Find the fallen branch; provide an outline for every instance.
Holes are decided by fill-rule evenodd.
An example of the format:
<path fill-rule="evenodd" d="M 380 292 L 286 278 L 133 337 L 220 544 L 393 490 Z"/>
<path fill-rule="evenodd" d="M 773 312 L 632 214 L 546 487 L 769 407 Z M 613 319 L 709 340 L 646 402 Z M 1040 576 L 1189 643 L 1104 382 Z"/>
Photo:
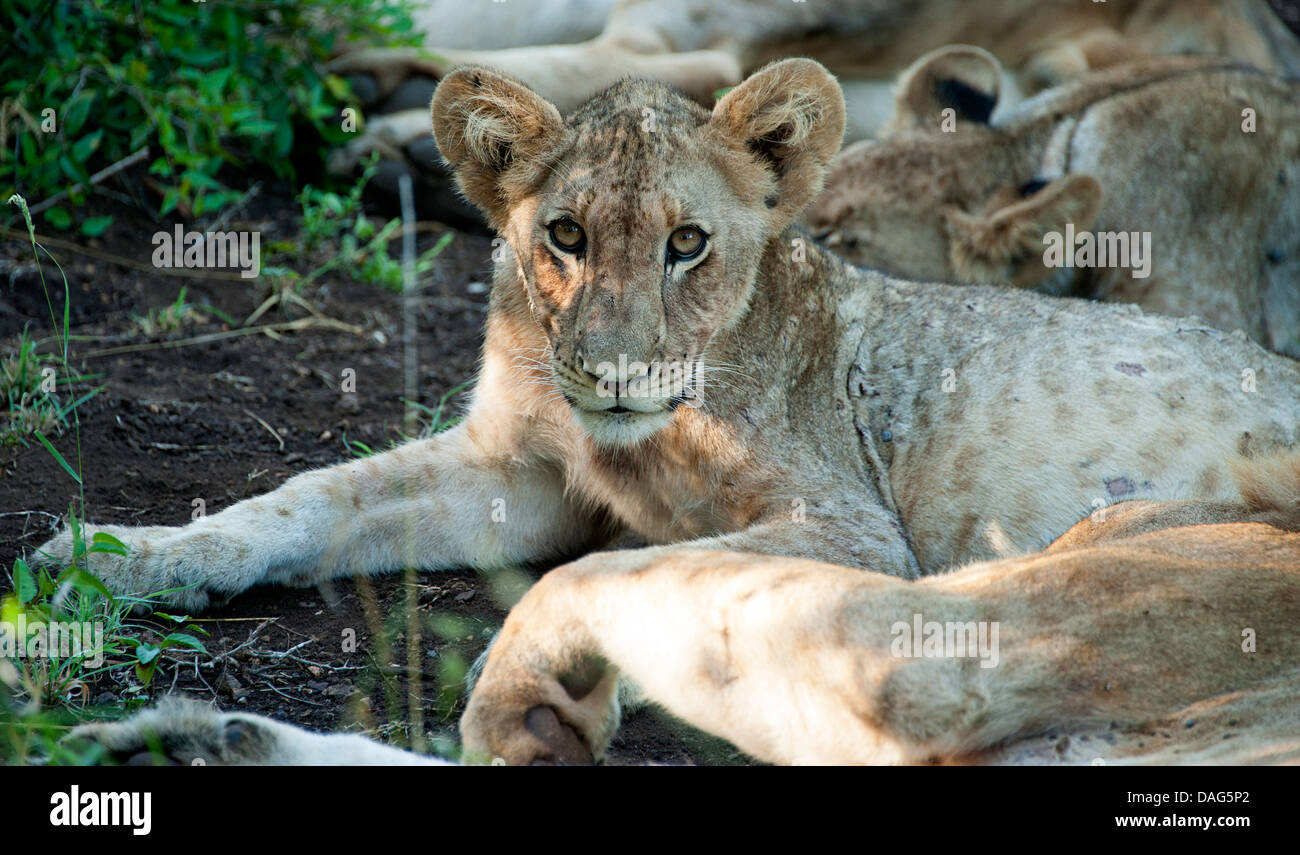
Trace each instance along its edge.
<path fill-rule="evenodd" d="M 271 425 L 246 408 L 242 411 L 253 419 L 275 438 L 279 445 L 279 451 L 284 452 L 284 441 L 278 432 L 274 430 Z"/>
<path fill-rule="evenodd" d="M 322 317 L 310 317 L 287 322 L 240 328 L 197 336 L 185 339 L 137 345 L 124 346 L 91 351 L 80 356 L 84 359 L 154 350 L 179 348 L 258 333 L 275 334 L 313 328 L 324 328 L 335 329 L 361 336 L 362 328 L 334 319 Z"/>
<path fill-rule="evenodd" d="M 141 161 L 147 157 L 149 153 L 148 147 L 144 147 L 92 175 L 89 179 L 89 184 L 93 186 Z M 85 185 L 79 184 L 64 190 L 29 208 L 30 214 L 35 215 L 41 212 L 68 197 L 74 192 L 84 189 Z"/>
<path fill-rule="evenodd" d="M 74 242 L 48 236 L 37 233 L 34 237 L 40 246 L 57 248 L 127 267 L 168 276 L 238 282 L 249 282 L 239 272 L 228 273 L 217 271 L 189 268 L 161 268 L 132 259 L 111 253 L 86 247 Z M 29 238 L 28 233 L 0 227 L 0 237 L 26 242 Z"/>

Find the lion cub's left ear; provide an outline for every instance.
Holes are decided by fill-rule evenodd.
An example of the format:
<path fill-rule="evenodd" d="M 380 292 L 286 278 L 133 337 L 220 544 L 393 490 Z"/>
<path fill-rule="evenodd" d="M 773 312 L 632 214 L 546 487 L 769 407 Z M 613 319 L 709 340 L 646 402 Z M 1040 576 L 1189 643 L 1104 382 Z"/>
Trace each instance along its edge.
<path fill-rule="evenodd" d="M 558 109 L 523 84 L 499 72 L 474 66 L 455 70 L 443 79 L 434 94 L 431 107 L 434 137 L 446 162 L 454 171 L 458 186 L 469 201 L 481 209 L 497 229 L 504 225 L 510 201 L 542 180 L 549 165 L 544 155 L 564 137 L 563 123 Z"/>
<path fill-rule="evenodd" d="M 828 164 L 840 147 L 845 127 L 845 104 L 839 85 L 823 66 L 810 59 L 788 59 L 769 64 L 729 91 L 715 106 L 709 125 L 734 143 L 738 142 L 768 165 L 774 176 L 774 189 L 764 200 L 781 227 L 790 222 L 820 193 Z"/>
<path fill-rule="evenodd" d="M 988 202 L 983 213 L 972 215 L 956 209 L 947 209 L 945 216 L 950 242 L 950 261 L 959 281 L 983 284 L 1008 283 L 1016 287 L 1029 288 L 1038 284 L 1052 272 L 1044 263 L 1047 234 L 1064 233 L 1068 225 L 1077 233 L 1090 230 L 1100 210 L 1103 195 L 1100 183 L 1091 175 L 1078 173 L 1067 175 L 1047 183 L 1033 182 L 1024 188 L 996 193 Z"/>

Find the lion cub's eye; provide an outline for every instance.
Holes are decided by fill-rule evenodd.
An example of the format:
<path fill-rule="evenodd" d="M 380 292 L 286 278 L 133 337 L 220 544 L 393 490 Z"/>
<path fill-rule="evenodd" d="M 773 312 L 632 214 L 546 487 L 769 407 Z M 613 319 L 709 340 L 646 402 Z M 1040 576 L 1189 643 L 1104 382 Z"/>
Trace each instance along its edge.
<path fill-rule="evenodd" d="M 696 257 L 703 249 L 706 243 L 706 237 L 700 229 L 688 226 L 675 230 L 670 237 L 668 243 L 668 255 L 674 260 L 686 260 Z"/>
<path fill-rule="evenodd" d="M 585 234 L 583 230 L 577 223 L 570 219 L 564 218 L 554 222 L 549 226 L 550 235 L 555 244 L 565 251 L 575 253 L 581 249 L 585 242 Z"/>

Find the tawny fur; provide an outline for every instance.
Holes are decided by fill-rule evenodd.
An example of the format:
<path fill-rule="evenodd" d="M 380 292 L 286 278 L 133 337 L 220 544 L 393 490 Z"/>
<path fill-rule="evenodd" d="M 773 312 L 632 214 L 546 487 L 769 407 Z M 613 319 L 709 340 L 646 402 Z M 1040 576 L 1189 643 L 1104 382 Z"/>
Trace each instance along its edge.
<path fill-rule="evenodd" d="M 618 680 L 630 677 L 649 700 L 766 762 L 811 764 L 888 763 L 1238 764 L 1300 762 L 1300 646 L 1293 631 L 1300 608 L 1300 456 L 1238 464 L 1247 502 L 1128 502 L 1079 523 L 1043 553 L 973 566 L 915 583 L 816 562 L 673 547 L 594 555 L 549 573 L 513 609 L 487 660 L 461 724 L 466 762 L 583 763 L 602 757 L 619 723 Z M 257 716 L 222 713 L 195 702 L 169 701 L 120 723 L 80 727 L 72 738 L 92 740 L 119 762 L 166 762 L 186 764 L 397 765 L 430 761 L 355 736 L 314 734 Z M 909 658 L 896 655 L 893 625 L 911 623 L 915 614 L 929 621 L 999 622 L 997 663 L 989 670 L 972 658 Z"/>
<path fill-rule="evenodd" d="M 385 93 L 413 73 L 439 78 L 460 65 L 490 66 L 511 74 L 568 112 L 625 76 L 668 82 L 707 106 L 720 88 L 735 85 L 748 73 L 776 58 L 807 55 L 851 83 L 850 140 L 871 136 L 888 115 L 888 80 L 921 54 L 949 43 L 975 44 L 992 52 L 1008 67 L 1009 94 L 1036 92 L 1093 70 L 1140 57 L 1191 52 L 1229 57 L 1267 71 L 1300 75 L 1300 43 L 1263 0 L 1114 0 L 1104 3 L 1069 0 L 830 0 L 802 3 L 787 0 L 623 0 L 615 5 L 599 35 L 574 44 L 538 43 L 555 30 L 555 5 L 534 0 L 511 3 L 506 11 L 485 4 L 458 11 L 458 16 L 476 16 L 493 40 L 503 29 L 497 21 L 503 11 L 511 17 L 510 31 L 535 34 L 529 43 L 505 49 L 471 49 L 440 41 L 446 27 L 428 8 L 416 16 L 426 44 L 417 48 L 374 48 L 343 55 L 332 66 L 337 73 L 369 73 Z M 419 111 L 380 117 L 335 162 L 341 170 L 374 148 L 399 157 L 390 144 L 394 136 L 403 144 L 415 140 Z M 588 31 L 593 23 L 585 11 L 574 9 L 571 33 Z"/>
<path fill-rule="evenodd" d="M 1147 515 L 1154 529 L 1135 529 L 1118 516 L 1081 522 L 1064 537 L 1075 544 L 1020 558 L 980 564 L 914 583 L 806 560 L 738 555 L 680 547 L 588 557 L 548 574 L 516 605 L 498 638 L 461 723 L 467 760 L 502 759 L 512 764 L 600 759 L 618 724 L 615 678 L 631 678 L 648 697 L 684 720 L 732 742 L 757 759 L 778 763 L 1274 763 L 1300 760 L 1300 642 L 1292 629 L 1300 618 L 1300 517 L 1296 492 L 1271 513 L 1291 531 L 1252 521 L 1246 506 L 1133 502 L 1120 508 Z M 937 622 L 998 622 L 998 659 L 991 669 L 970 657 L 913 658 L 897 655 L 894 625 L 910 625 L 915 615 Z M 531 727 L 539 707 L 550 710 L 569 731 Z M 1287 461 L 1296 485 L 1300 458 Z"/>
<path fill-rule="evenodd" d="M 1300 366 L 1245 340 L 1138 310 L 1012 291 L 908 282 L 851 267 L 814 245 L 790 223 L 816 194 L 842 134 L 845 111 L 833 78 L 811 60 L 786 60 L 766 68 L 726 95 L 711 113 L 659 83 L 622 82 L 566 118 L 519 82 L 487 69 L 462 69 L 445 78 L 432 104 L 435 132 L 465 194 L 482 208 L 512 248 L 498 257 L 479 378 L 466 419 L 448 432 L 373 457 L 297 476 L 274 491 L 177 528 L 102 527 L 129 545 L 128 555 L 91 555 L 91 567 L 113 590 L 140 593 L 180 587 L 168 600 L 191 612 L 262 582 L 305 584 L 410 566 L 491 568 L 581 554 L 629 531 L 652 543 L 820 561 L 910 579 L 972 561 L 1042 549 L 1095 508 L 1134 498 L 1239 500 L 1233 460 L 1297 446 L 1300 423 Z M 619 378 L 680 359 L 698 366 L 652 395 L 603 398 L 589 362 L 619 356 Z M 686 225 L 708 234 L 707 248 L 686 262 L 666 255 L 671 234 Z M 566 252 L 550 234 L 560 218 L 579 223 L 587 238 L 581 252 Z M 469 144 L 484 119 L 518 134 L 501 146 Z M 71 561 L 71 537 L 65 532 L 42 547 L 54 561 Z"/>

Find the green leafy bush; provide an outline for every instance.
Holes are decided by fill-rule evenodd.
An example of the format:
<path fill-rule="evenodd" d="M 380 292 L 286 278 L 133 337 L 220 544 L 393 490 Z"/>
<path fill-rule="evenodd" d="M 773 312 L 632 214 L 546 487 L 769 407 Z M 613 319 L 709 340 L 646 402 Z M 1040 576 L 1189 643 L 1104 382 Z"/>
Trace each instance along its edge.
<path fill-rule="evenodd" d="M 35 203 L 78 184 L 87 186 L 90 174 L 149 145 L 150 170 L 163 215 L 180 206 L 199 217 L 239 198 L 244 189 L 223 180 L 223 168 L 258 166 L 290 181 L 296 177 L 294 162 L 323 163 L 323 150 L 342 140 L 341 111 L 350 98 L 345 81 L 323 71 L 323 63 L 340 39 L 361 39 L 393 46 L 414 41 L 407 0 L 257 0 L 250 2 L 167 0 L 133 3 L 120 0 L 0 0 L 0 15 L 12 39 L 0 56 L 0 188 L 10 187 Z M 64 206 L 45 210 L 46 223 L 66 229 L 74 219 Z M 108 226 L 106 217 L 83 220 L 82 231 L 94 235 Z M 87 191 L 71 192 L 68 206 L 81 205 Z"/>

